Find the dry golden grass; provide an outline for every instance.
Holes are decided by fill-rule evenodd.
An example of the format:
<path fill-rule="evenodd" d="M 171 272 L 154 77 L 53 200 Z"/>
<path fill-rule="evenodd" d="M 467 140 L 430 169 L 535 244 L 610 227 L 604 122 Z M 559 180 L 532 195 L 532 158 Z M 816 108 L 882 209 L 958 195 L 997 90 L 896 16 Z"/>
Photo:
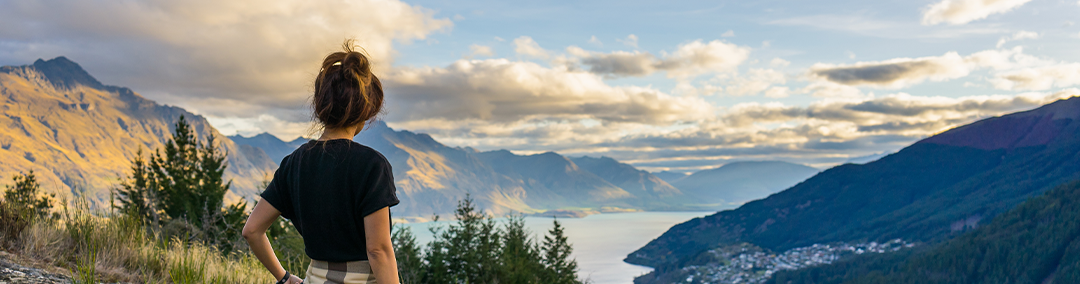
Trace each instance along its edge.
<path fill-rule="evenodd" d="M 272 277 L 250 253 L 233 253 L 225 256 L 216 248 L 177 238 L 166 240 L 147 228 L 141 221 L 122 215 L 101 216 L 93 214 L 83 206 L 75 206 L 83 208 L 74 210 L 65 209 L 60 219 L 34 219 L 18 237 L 3 236 L 10 246 L 6 249 L 21 256 L 67 269 L 75 283 L 122 282 L 145 283 L 274 283 Z"/>

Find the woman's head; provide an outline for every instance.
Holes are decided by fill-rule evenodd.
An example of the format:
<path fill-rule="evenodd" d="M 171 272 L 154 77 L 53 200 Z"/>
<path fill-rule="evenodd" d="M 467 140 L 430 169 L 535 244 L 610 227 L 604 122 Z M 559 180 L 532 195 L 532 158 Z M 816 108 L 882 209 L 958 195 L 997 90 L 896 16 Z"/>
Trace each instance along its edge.
<path fill-rule="evenodd" d="M 380 113 L 383 103 L 383 92 L 381 83 L 371 70 L 371 64 L 367 56 L 352 49 L 353 44 L 350 40 L 343 43 L 344 51 L 330 54 L 323 60 L 321 70 L 315 80 L 314 91 L 312 102 L 313 110 L 313 116 L 325 129 L 341 129 L 360 125 L 373 120 Z"/>

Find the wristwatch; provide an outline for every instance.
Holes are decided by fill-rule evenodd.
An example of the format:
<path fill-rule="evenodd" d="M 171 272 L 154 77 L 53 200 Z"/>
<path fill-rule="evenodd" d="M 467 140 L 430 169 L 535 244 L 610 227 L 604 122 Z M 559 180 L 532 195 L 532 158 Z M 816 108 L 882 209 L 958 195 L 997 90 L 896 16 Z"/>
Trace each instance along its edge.
<path fill-rule="evenodd" d="M 285 284 L 289 279 L 291 275 L 287 270 L 285 274 L 280 280 L 279 280 L 275 283 L 278 284 Z"/>

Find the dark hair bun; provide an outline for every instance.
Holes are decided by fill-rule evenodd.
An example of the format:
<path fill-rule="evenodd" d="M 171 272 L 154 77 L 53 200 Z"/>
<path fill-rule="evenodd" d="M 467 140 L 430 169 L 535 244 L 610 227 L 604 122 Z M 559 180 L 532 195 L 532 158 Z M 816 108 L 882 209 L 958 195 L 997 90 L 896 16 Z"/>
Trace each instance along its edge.
<path fill-rule="evenodd" d="M 371 64 L 367 56 L 352 49 L 353 44 L 352 40 L 347 40 L 343 45 L 345 51 L 332 53 L 325 58 L 322 64 L 322 68 L 315 81 L 314 93 L 312 101 L 313 117 L 326 128 L 344 128 L 368 122 L 375 119 L 380 112 L 383 104 L 383 93 L 381 82 L 371 71 Z"/>

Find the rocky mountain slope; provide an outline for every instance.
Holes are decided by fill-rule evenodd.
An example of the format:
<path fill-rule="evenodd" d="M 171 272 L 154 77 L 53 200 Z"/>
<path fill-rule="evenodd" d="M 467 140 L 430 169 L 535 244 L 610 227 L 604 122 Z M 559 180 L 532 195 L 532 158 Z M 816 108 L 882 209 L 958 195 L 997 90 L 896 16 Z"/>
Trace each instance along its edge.
<path fill-rule="evenodd" d="M 649 279 L 677 269 L 709 249 L 747 242 L 775 252 L 820 243 L 856 241 L 884 241 L 898 238 L 913 242 L 936 242 L 950 238 L 983 224 L 1027 199 L 1066 181 L 1080 179 L 1080 99 L 1076 97 L 1047 105 L 1034 110 L 986 119 L 925 139 L 895 153 L 865 165 L 847 164 L 829 169 L 795 186 L 764 199 L 750 202 L 740 207 L 676 225 L 661 236 L 627 257 L 627 262 L 657 267 Z"/>
<path fill-rule="evenodd" d="M 38 59 L 33 65 L 0 67 L 0 168 L 0 176 L 6 180 L 16 173 L 33 170 L 46 191 L 68 194 L 84 190 L 92 201 L 108 201 L 110 189 L 118 185 L 118 177 L 126 174 L 130 166 L 129 162 L 141 148 L 145 154 L 161 147 L 171 135 L 171 127 L 182 114 L 196 131 L 201 141 L 214 134 L 219 144 L 229 155 L 226 177 L 233 180 L 231 193 L 226 196 L 234 201 L 258 192 L 265 173 L 272 173 L 276 164 L 258 149 L 243 149 L 218 132 L 203 118 L 177 107 L 161 105 L 149 100 L 126 88 L 104 85 L 91 76 L 77 64 L 62 56 L 48 61 Z"/>

